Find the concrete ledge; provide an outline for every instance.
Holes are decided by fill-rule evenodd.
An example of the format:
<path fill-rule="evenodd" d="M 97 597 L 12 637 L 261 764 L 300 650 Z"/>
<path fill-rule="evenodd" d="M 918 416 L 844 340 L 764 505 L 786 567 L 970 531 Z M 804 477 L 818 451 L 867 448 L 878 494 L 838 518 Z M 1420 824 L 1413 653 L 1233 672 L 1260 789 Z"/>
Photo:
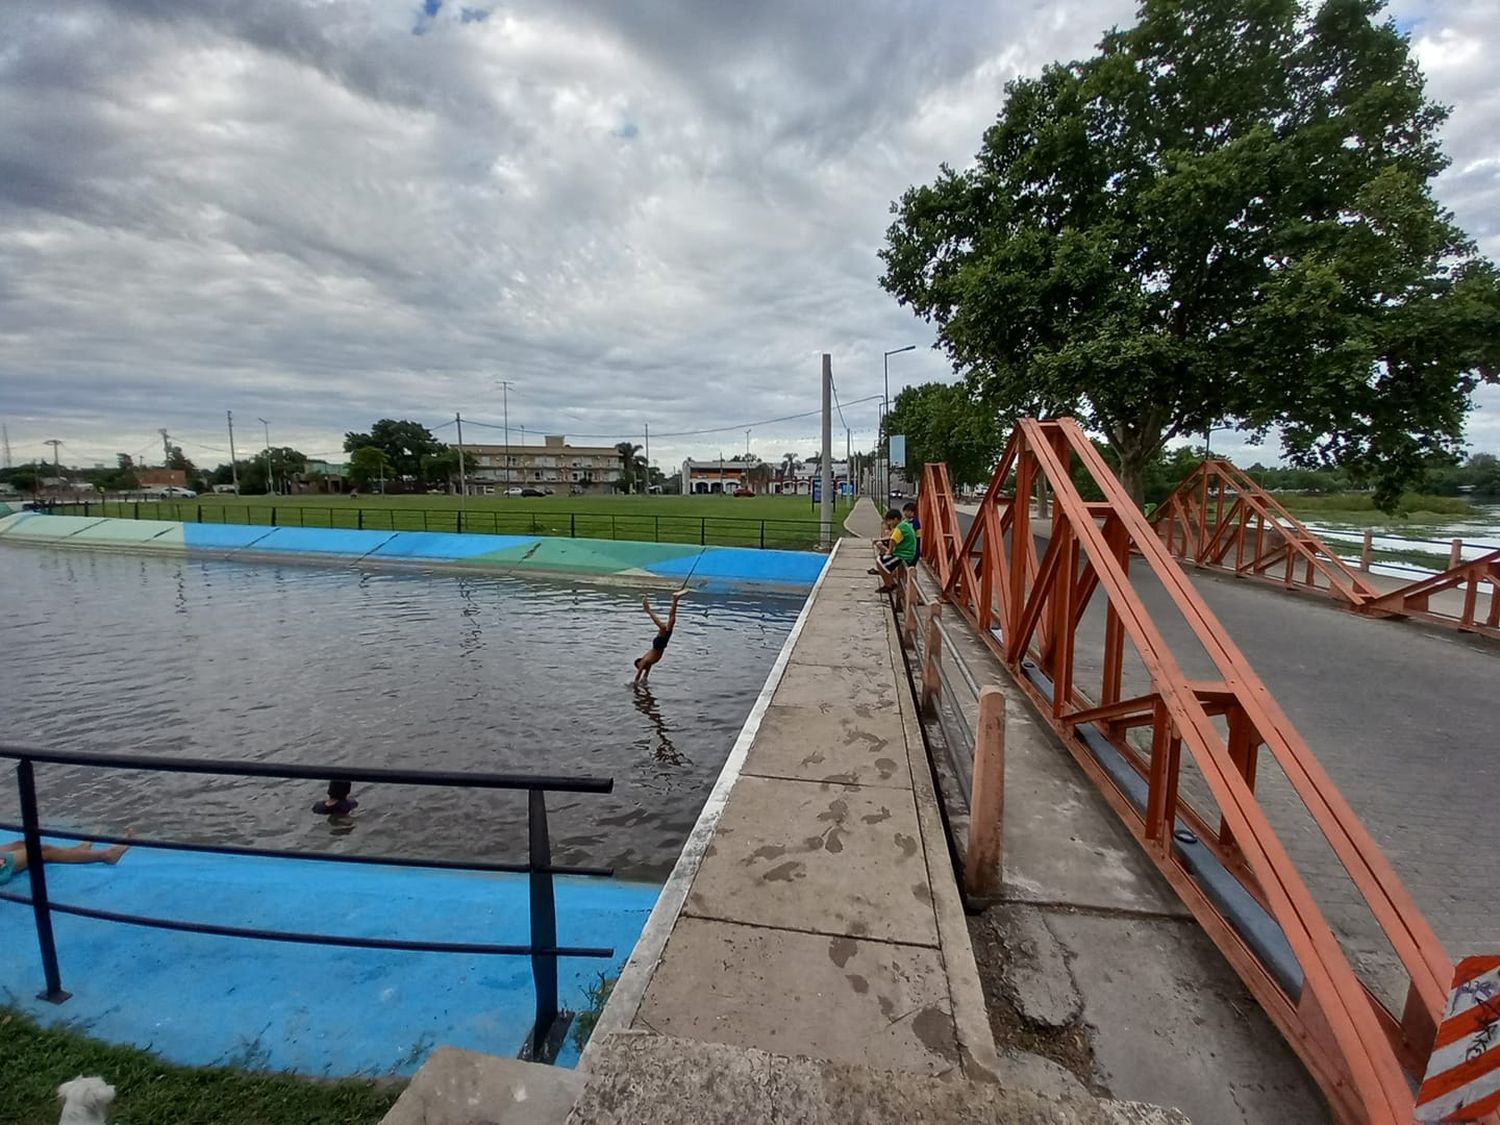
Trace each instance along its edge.
<path fill-rule="evenodd" d="M 562 1125 L 584 1085 L 584 1076 L 572 1070 L 502 1058 L 446 1046 L 437 1048 L 383 1120 L 383 1125 Z"/>

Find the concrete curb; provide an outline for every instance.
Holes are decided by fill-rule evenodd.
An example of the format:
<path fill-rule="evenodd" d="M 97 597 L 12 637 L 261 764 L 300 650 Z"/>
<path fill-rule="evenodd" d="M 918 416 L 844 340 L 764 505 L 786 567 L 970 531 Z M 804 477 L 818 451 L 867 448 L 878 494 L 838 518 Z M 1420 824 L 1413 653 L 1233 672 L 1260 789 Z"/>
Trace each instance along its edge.
<path fill-rule="evenodd" d="M 909 683 L 894 614 L 886 615 L 886 635 L 898 681 L 897 697 L 907 746 L 912 785 L 939 937 L 939 946 L 949 987 L 950 1002 L 963 1072 L 970 1080 L 998 1082 L 1002 1067 L 989 1024 L 988 1012 L 953 866 L 916 706 Z"/>
<path fill-rule="evenodd" d="M 630 1029 L 681 912 L 764 717 L 837 553 L 841 541 L 836 541 L 793 626 L 786 639 L 671 872 L 580 1058 L 578 1070 L 587 1071 L 595 1054 L 595 1043 L 602 1043 L 610 1034 Z"/>

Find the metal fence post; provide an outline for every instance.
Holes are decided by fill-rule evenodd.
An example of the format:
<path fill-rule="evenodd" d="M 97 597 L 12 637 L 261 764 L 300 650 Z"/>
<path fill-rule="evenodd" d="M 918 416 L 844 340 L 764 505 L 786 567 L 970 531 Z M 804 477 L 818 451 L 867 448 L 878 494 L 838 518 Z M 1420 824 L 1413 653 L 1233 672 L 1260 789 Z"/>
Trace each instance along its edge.
<path fill-rule="evenodd" d="M 611 513 L 611 539 L 615 541 L 618 537 L 617 530 L 617 519 L 615 515 Z"/>
<path fill-rule="evenodd" d="M 133 514 L 132 518 L 136 519 L 140 519 L 140 502 L 135 500 L 133 507 Z"/>
<path fill-rule="evenodd" d="M 273 505 L 270 510 L 270 524 L 273 526 L 277 526 L 277 508 Z"/>
<path fill-rule="evenodd" d="M 992 896 L 1000 893 L 1002 878 L 1005 735 L 1005 697 L 998 687 L 991 685 L 981 689 L 978 703 L 979 717 L 975 740 L 974 760 L 971 790 L 973 794 L 964 877 L 967 893 L 977 896 Z"/>
<path fill-rule="evenodd" d="M 428 509 L 422 509 L 423 531 L 425 532 L 429 530 L 428 519 Z"/>
<path fill-rule="evenodd" d="M 543 1061 L 547 1056 L 546 1043 L 558 1015 L 557 956 L 552 953 L 539 953 L 538 950 L 551 950 L 557 947 L 555 904 L 550 851 L 545 795 L 541 789 L 529 789 L 528 793 L 530 924 L 531 959 L 535 993 L 535 1018 L 532 1035 L 532 1061 Z"/>
<path fill-rule="evenodd" d="M 357 528 L 362 530 L 364 526 L 363 513 L 363 509 L 359 508 L 357 511 Z"/>
<path fill-rule="evenodd" d="M 706 545 L 706 517 L 700 517 L 700 545 Z"/>
<path fill-rule="evenodd" d="M 62 990 L 51 920 L 34 783 L 33 763 L 26 758 L 18 762 L 17 777 L 33 913 L 44 971 L 46 987 L 37 997 L 59 1005 L 72 995 Z"/>
<path fill-rule="evenodd" d="M 201 523 L 203 522 L 203 507 L 200 502 L 197 506 L 196 522 Z"/>
<path fill-rule="evenodd" d="M 660 516 L 656 515 L 654 518 L 654 531 L 653 536 L 655 542 L 660 542 Z"/>
<path fill-rule="evenodd" d="M 570 515 L 570 537 L 576 538 L 576 513 Z"/>
<path fill-rule="evenodd" d="M 456 522 L 456 531 L 461 534 L 463 531 L 463 509 L 461 508 L 457 511 Z"/>

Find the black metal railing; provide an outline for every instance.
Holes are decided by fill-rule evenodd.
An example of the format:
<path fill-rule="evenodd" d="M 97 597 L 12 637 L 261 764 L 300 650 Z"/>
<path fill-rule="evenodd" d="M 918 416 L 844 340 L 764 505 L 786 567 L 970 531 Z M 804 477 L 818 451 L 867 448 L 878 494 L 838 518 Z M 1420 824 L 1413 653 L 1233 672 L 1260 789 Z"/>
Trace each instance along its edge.
<path fill-rule="evenodd" d="M 535 535 L 804 550 L 818 544 L 820 526 L 817 518 L 789 519 L 637 513 L 611 513 L 538 509 L 462 508 L 370 507 L 335 505 L 302 506 L 271 501 L 262 504 L 159 500 L 107 500 L 52 503 L 45 510 L 57 514 L 207 523 L 380 530 Z"/>
<path fill-rule="evenodd" d="M 527 1044 L 529 1057 L 540 1062 L 553 1060 L 567 1027 L 558 1019 L 558 957 L 610 958 L 612 948 L 558 946 L 553 875 L 612 877 L 613 869 L 552 864 L 545 794 L 552 792 L 603 794 L 613 791 L 613 779 L 605 778 L 332 767 L 110 753 L 63 752 L 0 741 L 0 758 L 15 760 L 21 824 L 0 823 L 0 829 L 23 835 L 31 895 L 0 891 L 0 899 L 32 907 L 46 986 L 38 998 L 62 1004 L 71 994 L 62 989 L 52 922 L 53 913 L 173 931 L 284 942 L 385 950 L 530 957 L 535 989 L 535 1019 Z M 153 772 L 264 777 L 269 778 L 525 791 L 528 796 L 528 854 L 526 863 L 485 863 L 356 854 L 346 855 L 78 833 L 44 827 L 38 811 L 33 767 L 38 763 Z M 42 837 L 160 849 L 345 863 L 524 874 L 528 876 L 530 940 L 526 945 L 401 940 L 230 926 L 109 911 L 50 900 L 42 850 Z"/>

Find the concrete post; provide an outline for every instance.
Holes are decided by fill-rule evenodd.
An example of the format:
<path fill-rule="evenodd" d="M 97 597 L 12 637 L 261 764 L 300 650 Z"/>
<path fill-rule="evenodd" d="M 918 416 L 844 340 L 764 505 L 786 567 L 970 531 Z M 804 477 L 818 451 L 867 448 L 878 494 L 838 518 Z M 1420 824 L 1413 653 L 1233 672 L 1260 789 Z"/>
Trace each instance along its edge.
<path fill-rule="evenodd" d="M 1371 566 L 1372 547 L 1373 533 L 1370 529 L 1366 529 L 1364 533 L 1361 554 L 1360 568 L 1362 572 L 1369 573 Z"/>
<path fill-rule="evenodd" d="M 917 587 L 914 570 L 906 567 L 905 574 L 905 585 L 901 637 L 904 647 L 911 648 L 915 645 L 917 626 Z"/>
<path fill-rule="evenodd" d="M 1450 556 L 1448 565 L 1450 569 L 1459 566 L 1462 561 L 1462 540 L 1458 538 L 1454 538 L 1451 542 Z"/>
<path fill-rule="evenodd" d="M 1002 878 L 1005 739 L 1005 697 L 998 687 L 991 685 L 982 689 L 979 698 L 979 717 L 975 743 L 969 840 L 965 865 L 965 888 L 973 896 L 993 896 L 1000 893 Z"/>
<path fill-rule="evenodd" d="M 822 404 L 821 459 L 820 469 L 821 477 L 820 538 L 824 550 L 831 548 L 833 507 L 831 457 L 832 453 L 831 434 L 832 390 L 831 356 L 827 353 L 822 353 Z"/>
<path fill-rule="evenodd" d="M 922 671 L 921 704 L 923 711 L 929 711 L 941 690 L 940 671 L 942 637 L 937 625 L 941 610 L 940 604 L 934 603 L 928 609 L 924 643 Z"/>

